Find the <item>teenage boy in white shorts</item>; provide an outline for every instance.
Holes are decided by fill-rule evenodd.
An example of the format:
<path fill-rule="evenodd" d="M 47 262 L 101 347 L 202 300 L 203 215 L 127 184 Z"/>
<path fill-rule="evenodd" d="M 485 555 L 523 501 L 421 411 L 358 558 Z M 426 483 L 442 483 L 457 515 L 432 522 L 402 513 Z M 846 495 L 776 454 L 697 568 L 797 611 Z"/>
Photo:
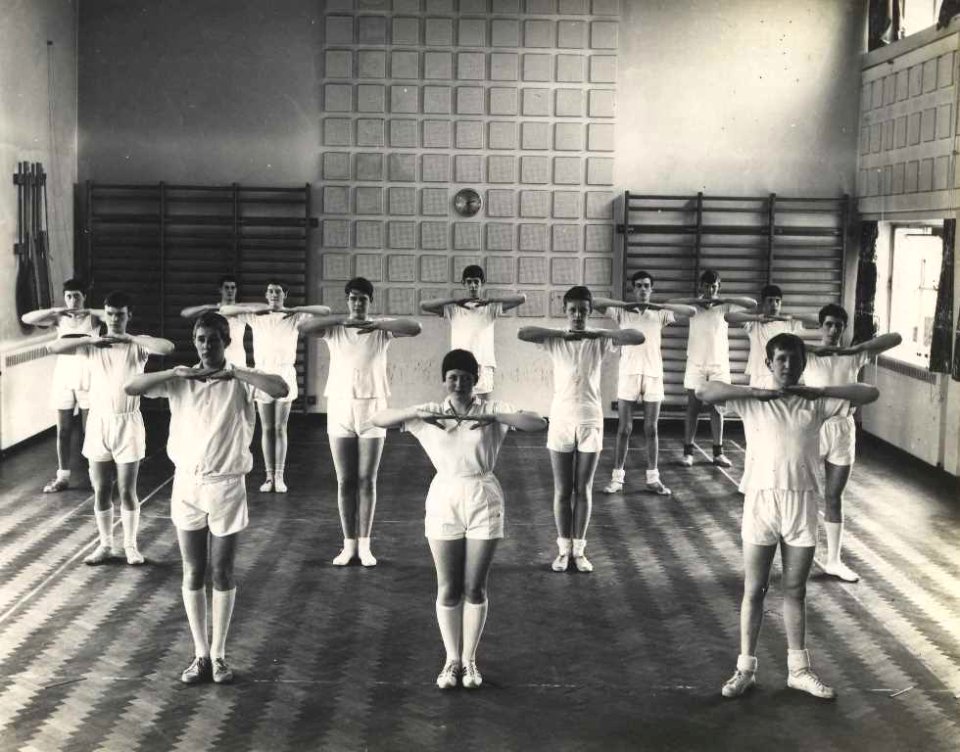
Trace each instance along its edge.
<path fill-rule="evenodd" d="M 74 414 L 79 410 L 81 426 L 81 446 L 89 408 L 89 376 L 84 359 L 75 353 L 63 353 L 56 357 L 50 404 L 57 412 L 57 451 L 58 467 L 55 478 L 43 487 L 43 493 L 55 493 L 69 488 L 73 450 L 72 445 Z M 64 306 L 27 312 L 21 318 L 24 324 L 45 328 L 56 326 L 58 338 L 72 338 L 80 336 L 94 336 L 99 330 L 102 312 L 89 310 L 85 307 L 86 285 L 78 279 L 69 279 L 63 284 Z"/>
<path fill-rule="evenodd" d="M 123 533 L 123 554 L 130 565 L 144 564 L 144 558 L 138 549 L 139 503 L 136 486 L 140 462 L 145 455 L 145 433 L 138 397 L 127 395 L 123 385 L 137 374 L 142 373 L 149 355 L 170 355 L 175 345 L 168 340 L 144 335 L 131 335 L 126 332 L 133 309 L 131 298 L 123 292 L 111 292 L 105 298 L 102 317 L 108 331 L 102 336 L 90 335 L 54 341 L 48 348 L 55 353 L 80 352 L 90 373 L 90 408 L 82 452 L 88 460 L 94 493 L 95 516 L 101 544 L 84 560 L 87 565 L 99 565 L 122 553 L 113 549 L 113 508 L 110 497 L 112 482 L 111 466 L 115 464 Z"/>
<path fill-rule="evenodd" d="M 562 299 L 568 326 L 565 330 L 532 326 L 523 327 L 517 332 L 520 340 L 537 344 L 550 355 L 553 363 L 554 389 L 547 440 L 554 480 L 554 512 L 559 553 L 551 566 L 557 572 L 567 571 L 571 555 L 578 572 L 591 572 L 594 565 L 585 557 L 586 533 L 592 509 L 592 487 L 603 439 L 603 414 L 600 385 L 602 358 L 619 346 L 643 344 L 645 335 L 634 329 L 588 329 L 585 322 L 592 310 L 592 295 L 587 287 L 577 286 L 569 289 Z"/>
<path fill-rule="evenodd" d="M 387 375 L 387 350 L 393 338 L 418 336 L 421 325 L 413 319 L 397 318 L 374 319 L 368 315 L 374 292 L 372 282 L 359 276 L 345 284 L 348 313 L 310 319 L 299 325 L 302 333 L 322 337 L 330 350 L 330 362 L 325 395 L 327 399 L 327 430 L 338 481 L 338 506 L 344 539 L 342 551 L 331 562 L 337 566 L 345 566 L 358 556 L 363 567 L 375 566 L 378 562 L 371 549 L 371 535 L 376 503 L 376 482 L 386 431 L 370 423 L 370 418 L 387 407 L 387 399 L 390 393 Z"/>
<path fill-rule="evenodd" d="M 439 299 L 424 301 L 420 304 L 421 312 L 443 316 L 451 322 L 451 349 L 463 349 L 473 353 L 480 364 L 480 377 L 473 394 L 482 397 L 493 390 L 496 365 L 494 342 L 495 321 L 503 313 L 524 303 L 527 296 L 520 294 L 484 295 L 485 272 L 479 265 L 468 265 L 463 269 L 461 283 L 468 293 L 465 297 Z"/>
<path fill-rule="evenodd" d="M 438 589 L 436 613 L 447 658 L 436 682 L 442 690 L 455 687 L 460 676 L 464 688 L 476 689 L 483 681 L 476 664 L 476 653 L 488 612 L 487 581 L 497 543 L 504 534 L 504 494 L 493 470 L 506 433 L 511 428 L 524 431 L 541 431 L 547 424 L 537 413 L 518 411 L 506 403 L 482 400 L 472 392 L 479 375 L 479 365 L 472 353 L 457 348 L 444 356 L 441 370 L 447 397 L 442 403 L 427 403 L 403 409 L 385 410 L 372 417 L 375 424 L 384 428 L 402 425 L 418 439 L 437 471 L 426 498 L 425 529 L 436 569 Z"/>
<path fill-rule="evenodd" d="M 825 530 L 827 543 L 826 561 L 821 565 L 825 573 L 847 582 L 856 582 L 860 577 L 841 561 L 844 519 L 842 507 L 843 493 L 849 479 L 855 457 L 856 427 L 852 408 L 826 422 L 821 431 L 820 450 L 824 465 Z M 848 320 L 847 312 L 840 305 L 828 304 L 819 311 L 821 338 L 819 346 L 807 346 L 807 366 L 803 380 L 808 386 L 819 387 L 855 382 L 862 368 L 879 354 L 900 344 L 903 338 L 897 333 L 888 333 L 859 344 L 847 347 L 842 347 L 842 339 Z"/>
<path fill-rule="evenodd" d="M 794 334 L 782 333 L 769 340 L 766 346 L 768 367 L 774 380 L 774 389 L 732 385 L 710 380 L 696 391 L 699 399 L 713 405 L 722 405 L 741 416 L 748 445 L 743 486 L 745 494 L 742 528 L 744 567 L 744 590 L 740 619 L 740 653 L 734 675 L 723 686 L 722 695 L 736 698 L 755 685 L 756 651 L 772 562 L 779 544 L 782 559 L 783 621 L 788 643 L 788 686 L 828 700 L 837 694 L 812 671 L 805 643 L 805 607 L 806 583 L 814 557 L 817 527 L 817 473 L 819 461 L 819 431 L 824 422 L 854 405 L 866 404 L 877 399 L 879 390 L 867 384 L 850 384 L 816 388 L 799 384 L 806 360 L 804 342 Z"/>
<path fill-rule="evenodd" d="M 661 332 L 664 327 L 676 321 L 676 316 L 691 317 L 696 314 L 696 309 L 691 306 L 670 303 L 656 304 L 651 302 L 654 280 L 650 272 L 638 271 L 632 275 L 630 284 L 634 295 L 633 303 L 594 297 L 593 305 L 595 309 L 608 315 L 618 326 L 636 329 L 644 335 L 645 341 L 642 346 L 621 348 L 618 376 L 618 427 L 616 441 L 614 466 L 610 483 L 603 489 L 604 493 L 620 493 L 625 481 L 625 463 L 633 427 L 634 407 L 642 402 L 644 410 L 644 427 L 647 460 L 646 489 L 660 495 L 670 495 L 671 491 L 661 481 L 658 466 L 659 443 L 658 424 L 661 404 L 664 398 L 663 365 L 661 350 Z"/>
<path fill-rule="evenodd" d="M 736 306 L 751 309 L 756 308 L 756 301 L 747 297 L 719 297 L 721 279 L 719 273 L 713 270 L 705 270 L 699 277 L 700 296 L 693 298 L 674 299 L 669 302 L 695 306 L 698 310 L 697 315 L 690 319 L 684 385 L 688 395 L 684 431 L 684 444 L 681 465 L 688 467 L 693 466 L 693 447 L 702 406 L 701 402 L 696 396 L 696 390 L 708 381 L 714 380 L 729 384 L 731 380 L 729 362 L 728 326 L 725 317 Z M 712 406 L 709 411 L 712 438 L 713 464 L 720 467 L 729 467 L 733 464 L 723 453 L 723 416 Z"/>
<path fill-rule="evenodd" d="M 255 397 L 261 424 L 261 446 L 265 469 L 265 482 L 259 487 L 261 492 L 286 493 L 288 489 L 284 475 L 288 444 L 287 427 L 292 404 L 298 397 L 297 375 L 295 366 L 297 353 L 298 325 L 311 317 L 329 315 L 330 307 L 322 305 L 285 306 L 289 287 L 280 280 L 268 280 L 265 291 L 266 303 L 221 305 L 219 313 L 229 319 L 235 318 L 250 326 L 253 334 L 254 361 L 258 370 L 281 375 L 288 385 L 287 395 L 276 400 L 265 392 L 258 392 Z"/>
<path fill-rule="evenodd" d="M 204 304 L 183 308 L 180 314 L 183 318 L 194 319 L 207 312 L 219 312 L 222 307 L 235 305 L 238 291 L 238 285 L 236 277 L 229 275 L 225 275 L 220 278 L 218 287 L 221 299 L 219 303 Z M 230 327 L 230 343 L 226 350 L 227 362 L 246 367 L 247 359 L 244 344 L 245 331 L 247 327 L 246 319 L 241 316 L 233 316 L 228 319 Z"/>
<path fill-rule="evenodd" d="M 250 449 L 255 423 L 254 390 L 264 391 L 278 399 L 289 389 L 281 376 L 264 373 L 229 363 L 224 355 L 231 336 L 228 320 L 214 311 L 201 314 L 194 323 L 193 342 L 200 360 L 194 367 L 182 366 L 133 378 L 125 386 L 127 394 L 169 399 L 171 415 L 167 451 L 176 468 L 171 497 L 171 518 L 175 526 L 183 562 L 182 596 L 195 648 L 195 659 L 180 677 L 186 685 L 209 681 L 230 683 L 234 675 L 225 660 L 225 645 L 236 596 L 234 565 L 238 533 L 248 525 L 245 476 L 253 467 Z M 212 578 L 212 640 L 208 640 L 206 578 L 209 557 Z"/>

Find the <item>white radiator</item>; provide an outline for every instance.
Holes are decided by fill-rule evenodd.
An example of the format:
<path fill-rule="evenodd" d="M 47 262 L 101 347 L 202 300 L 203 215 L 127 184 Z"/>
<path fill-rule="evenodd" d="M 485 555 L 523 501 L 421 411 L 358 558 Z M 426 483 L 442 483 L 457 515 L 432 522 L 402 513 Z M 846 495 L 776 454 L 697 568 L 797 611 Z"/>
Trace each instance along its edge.
<path fill-rule="evenodd" d="M 16 344 L 0 351 L 0 450 L 5 450 L 55 425 L 56 411 L 49 407 L 49 401 L 55 361 L 55 357 L 48 352 L 47 345 L 54 337 L 46 337 Z"/>

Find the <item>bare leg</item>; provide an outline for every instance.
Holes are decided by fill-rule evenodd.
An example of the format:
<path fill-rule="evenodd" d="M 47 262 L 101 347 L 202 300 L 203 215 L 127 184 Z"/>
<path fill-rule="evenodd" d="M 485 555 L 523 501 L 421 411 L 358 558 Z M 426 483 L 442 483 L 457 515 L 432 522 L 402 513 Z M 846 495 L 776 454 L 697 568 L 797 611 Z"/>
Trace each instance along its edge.
<path fill-rule="evenodd" d="M 575 459 L 575 485 L 572 514 L 573 522 L 573 539 L 585 539 L 592 511 L 592 489 L 595 472 L 600 456 L 598 452 L 582 452 L 578 450 L 574 453 Z"/>
<path fill-rule="evenodd" d="M 815 548 L 794 546 L 781 544 L 781 556 L 783 568 L 782 585 L 784 594 L 783 615 L 788 647 L 792 650 L 802 650 L 805 646 L 805 606 L 806 584 L 814 556 Z"/>
<path fill-rule="evenodd" d="M 182 579 L 182 594 L 189 624 L 195 647 L 195 656 L 209 658 L 210 651 L 207 633 L 207 603 L 205 587 L 207 564 L 208 542 L 208 528 L 198 530 L 188 531 L 177 529 L 177 537 L 181 553 L 183 570 Z"/>
<path fill-rule="evenodd" d="M 841 561 L 842 544 L 844 527 L 843 504 L 843 494 L 851 473 L 852 465 L 837 465 L 825 460 L 825 486 L 824 495 L 825 499 L 824 524 L 827 542 L 827 553 L 823 571 L 848 582 L 855 582 L 859 580 L 859 576 Z"/>
<path fill-rule="evenodd" d="M 378 471 L 384 444 L 384 438 L 363 438 L 358 440 L 358 483 L 357 526 L 359 538 L 370 538 L 376 505 L 376 487 Z"/>
<path fill-rule="evenodd" d="M 453 540 L 442 540 L 429 538 L 428 540 L 435 567 L 437 578 L 437 589 L 436 612 L 439 626 L 446 653 L 447 666 L 453 664 L 458 670 L 460 661 L 460 648 L 462 628 L 462 607 L 466 543 L 465 539 Z M 438 684 L 445 689 L 456 685 L 456 673 L 445 676 L 446 667 L 438 679 Z"/>
<path fill-rule="evenodd" d="M 132 565 L 139 565 L 144 563 L 144 558 L 139 551 L 137 542 L 140 514 L 140 505 L 137 493 L 137 481 L 140 462 L 117 463 L 117 478 L 121 507 L 121 517 L 123 533 L 123 547 L 128 563 Z"/>
<path fill-rule="evenodd" d="M 329 436 L 329 440 L 338 483 L 338 507 L 344 539 L 354 540 L 357 538 L 358 456 L 359 458 L 358 441 L 357 437 L 345 437 Z"/>
<path fill-rule="evenodd" d="M 695 440 L 697 425 L 702 407 L 702 403 L 696 398 L 694 390 L 687 390 L 688 397 L 686 409 L 684 429 L 684 444 L 692 444 Z"/>
<path fill-rule="evenodd" d="M 276 429 L 275 424 L 276 402 L 258 402 L 257 407 L 261 425 L 261 446 L 266 475 L 266 481 L 259 489 L 264 492 L 272 491 L 275 465 L 275 451 Z"/>
<path fill-rule="evenodd" d="M 623 470 L 629 449 L 629 442 L 633 431 L 634 409 L 634 403 L 626 400 L 618 400 L 618 428 L 616 436 L 615 455 L 615 459 L 614 470 Z"/>
<path fill-rule="evenodd" d="M 659 417 L 661 406 L 661 402 L 644 402 L 644 430 L 646 446 L 647 470 L 658 470 L 659 443 L 658 428 Z"/>
<path fill-rule="evenodd" d="M 113 462 L 99 462 L 90 460 L 89 465 L 89 471 L 94 493 L 94 512 L 99 538 L 99 546 L 83 560 L 89 565 L 99 565 L 108 562 L 113 556 L 113 523 L 114 519 L 111 499 Z"/>
<path fill-rule="evenodd" d="M 274 437 L 274 490 L 279 493 L 283 493 L 287 491 L 284 475 L 288 444 L 288 433 L 287 429 L 291 408 L 291 402 L 278 402 L 274 403 L 275 408 L 274 423 L 275 430 Z"/>
<path fill-rule="evenodd" d="M 755 656 L 759 633 L 762 625 L 764 600 L 768 590 L 770 570 L 778 545 L 762 546 L 743 542 L 744 572 L 744 590 L 740 618 L 740 651 L 742 656 Z"/>
<path fill-rule="evenodd" d="M 558 538 L 572 538 L 573 529 L 572 498 L 574 487 L 574 474 L 575 452 L 560 452 L 549 450 L 554 483 L 554 499 L 553 508 Z"/>
<path fill-rule="evenodd" d="M 70 471 L 71 467 L 72 452 L 73 420 L 73 410 L 62 410 L 58 410 L 57 421 L 57 445 L 58 469 L 62 471 Z"/>
<path fill-rule="evenodd" d="M 210 551 L 213 589 L 212 594 L 212 629 L 211 656 L 214 662 L 213 671 L 214 682 L 227 683 L 233 681 L 233 674 L 224 661 L 226 650 L 226 640 L 234 608 L 236 593 L 236 583 L 234 573 L 234 566 L 238 533 L 221 537 L 210 535 Z"/>
<path fill-rule="evenodd" d="M 712 438 L 714 446 L 722 446 L 723 440 L 723 426 L 724 422 L 722 414 L 712 405 L 709 412 Z"/>

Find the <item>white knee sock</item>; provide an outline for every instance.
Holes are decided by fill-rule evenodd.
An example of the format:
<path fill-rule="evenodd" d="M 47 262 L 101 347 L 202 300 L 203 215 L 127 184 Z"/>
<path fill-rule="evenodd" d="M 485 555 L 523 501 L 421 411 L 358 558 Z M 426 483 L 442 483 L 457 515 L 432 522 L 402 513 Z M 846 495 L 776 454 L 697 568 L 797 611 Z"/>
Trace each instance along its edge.
<path fill-rule="evenodd" d="M 464 601 L 463 606 L 462 631 L 463 636 L 462 657 L 463 662 L 475 662 L 477 649 L 484 626 L 488 611 L 488 601 L 486 600 L 480 604 L 476 604 Z"/>
<path fill-rule="evenodd" d="M 207 604 L 206 589 L 190 590 L 182 587 L 182 595 L 190 629 L 195 645 L 195 655 L 209 658 L 210 650 L 207 635 Z"/>
<path fill-rule="evenodd" d="M 446 660 L 460 661 L 460 642 L 463 624 L 463 601 L 453 606 L 443 606 L 438 599 L 436 606 L 436 612 L 439 626 L 446 653 Z"/>
<path fill-rule="evenodd" d="M 624 483 L 625 479 L 625 469 L 621 468 L 620 469 L 614 468 L 612 472 L 611 479 L 613 482 Z"/>
<path fill-rule="evenodd" d="M 571 551 L 572 542 L 570 538 L 557 537 L 557 543 L 560 555 L 570 555 Z"/>
<path fill-rule="evenodd" d="M 827 565 L 839 563 L 842 545 L 843 527 L 843 522 L 826 522 L 825 520 L 824 525 L 827 542 Z"/>
<path fill-rule="evenodd" d="M 112 548 L 113 544 L 113 530 L 114 514 L 113 507 L 111 504 L 108 508 L 103 510 L 95 509 L 95 517 L 100 539 L 100 545 L 105 547 Z"/>
<path fill-rule="evenodd" d="M 137 548 L 137 539 L 140 515 L 139 505 L 133 509 L 128 509 L 121 507 L 121 519 L 123 531 L 123 544 L 124 548 Z"/>
<path fill-rule="evenodd" d="M 756 657 L 743 654 L 739 654 L 737 661 L 737 669 L 746 672 L 756 672 L 758 662 Z"/>
<path fill-rule="evenodd" d="M 69 481 L 71 477 L 71 469 L 58 469 L 56 474 L 56 478 L 58 481 L 61 480 Z"/>
<path fill-rule="evenodd" d="M 652 484 L 657 483 L 660 479 L 660 475 L 659 470 L 655 468 L 646 470 L 646 484 Z"/>
<path fill-rule="evenodd" d="M 273 469 L 272 476 L 276 479 L 282 481 L 284 480 L 284 469 L 285 469 L 283 465 L 278 465 Z"/>
<path fill-rule="evenodd" d="M 583 556 L 585 551 L 586 539 L 572 539 L 572 553 L 574 557 L 579 557 Z"/>
<path fill-rule="evenodd" d="M 236 588 L 229 590 L 221 591 L 214 588 L 212 592 L 212 633 L 211 656 L 215 658 L 225 658 L 225 645 L 236 597 Z"/>

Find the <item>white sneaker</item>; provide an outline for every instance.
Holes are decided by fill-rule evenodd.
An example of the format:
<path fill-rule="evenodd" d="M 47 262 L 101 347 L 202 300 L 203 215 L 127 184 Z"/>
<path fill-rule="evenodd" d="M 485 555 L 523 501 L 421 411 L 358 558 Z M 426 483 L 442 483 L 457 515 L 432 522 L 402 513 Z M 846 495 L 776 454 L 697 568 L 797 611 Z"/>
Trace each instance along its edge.
<path fill-rule="evenodd" d="M 789 672 L 787 684 L 789 688 L 796 689 L 822 699 L 835 699 L 837 695 L 834 689 L 824 684 L 814 672 L 809 667 L 795 672 Z"/>
<path fill-rule="evenodd" d="M 330 562 L 335 566 L 347 566 L 354 557 L 354 553 L 345 548 Z"/>
<path fill-rule="evenodd" d="M 719 454 L 713 458 L 713 465 L 724 468 L 731 468 L 733 463 L 723 454 Z"/>
<path fill-rule="evenodd" d="M 129 565 L 139 566 L 145 564 L 145 558 L 136 546 L 128 546 L 124 548 L 124 554 Z"/>
<path fill-rule="evenodd" d="M 731 698 L 739 697 L 756 685 L 755 671 L 744 671 L 737 669 L 734 674 L 723 686 L 721 692 L 724 697 Z"/>
<path fill-rule="evenodd" d="M 566 572 L 568 568 L 569 564 L 570 555 L 564 553 L 557 556 L 551 565 L 552 570 L 556 572 Z"/>
<path fill-rule="evenodd" d="M 681 460 L 681 465 L 687 467 L 692 467 L 693 463 L 693 455 L 684 453 Z"/>
<path fill-rule="evenodd" d="M 108 563 L 110 561 L 114 558 L 114 553 L 110 546 L 100 545 L 89 555 L 84 560 L 85 565 L 96 566 Z"/>
<path fill-rule="evenodd" d="M 259 491 L 262 493 L 266 493 L 273 492 L 274 488 L 274 480 L 271 478 L 267 478 L 264 483 L 260 486 Z"/>
<path fill-rule="evenodd" d="M 658 495 L 670 496 L 673 492 L 660 481 L 658 480 L 654 482 L 646 484 L 646 488 L 650 491 Z"/>
<path fill-rule="evenodd" d="M 459 661 L 452 660 L 448 660 L 438 676 L 436 682 L 437 686 L 441 689 L 451 689 L 457 687 L 457 680 L 461 670 L 461 666 Z"/>
<path fill-rule="evenodd" d="M 288 488 L 285 482 L 282 478 L 275 478 L 273 482 L 273 491 L 276 493 L 287 493 Z"/>
<path fill-rule="evenodd" d="M 482 683 L 482 677 L 477 667 L 475 662 L 465 662 L 463 665 L 461 681 L 463 687 L 469 689 L 479 688 Z"/>
<path fill-rule="evenodd" d="M 591 562 L 585 557 L 587 556 L 581 554 L 580 556 L 574 556 L 573 558 L 575 567 L 579 571 L 577 572 L 586 573 L 592 572 L 594 568 Z"/>
<path fill-rule="evenodd" d="M 843 563 L 839 561 L 833 564 L 825 564 L 822 568 L 825 573 L 846 582 L 859 582 L 859 576 Z"/>
<path fill-rule="evenodd" d="M 377 565 L 378 561 L 371 551 L 359 551 L 358 555 L 361 565 L 365 567 L 373 567 Z"/>
<path fill-rule="evenodd" d="M 624 484 L 622 482 L 611 480 L 603 489 L 603 493 L 608 494 L 615 494 L 621 492 Z"/>

